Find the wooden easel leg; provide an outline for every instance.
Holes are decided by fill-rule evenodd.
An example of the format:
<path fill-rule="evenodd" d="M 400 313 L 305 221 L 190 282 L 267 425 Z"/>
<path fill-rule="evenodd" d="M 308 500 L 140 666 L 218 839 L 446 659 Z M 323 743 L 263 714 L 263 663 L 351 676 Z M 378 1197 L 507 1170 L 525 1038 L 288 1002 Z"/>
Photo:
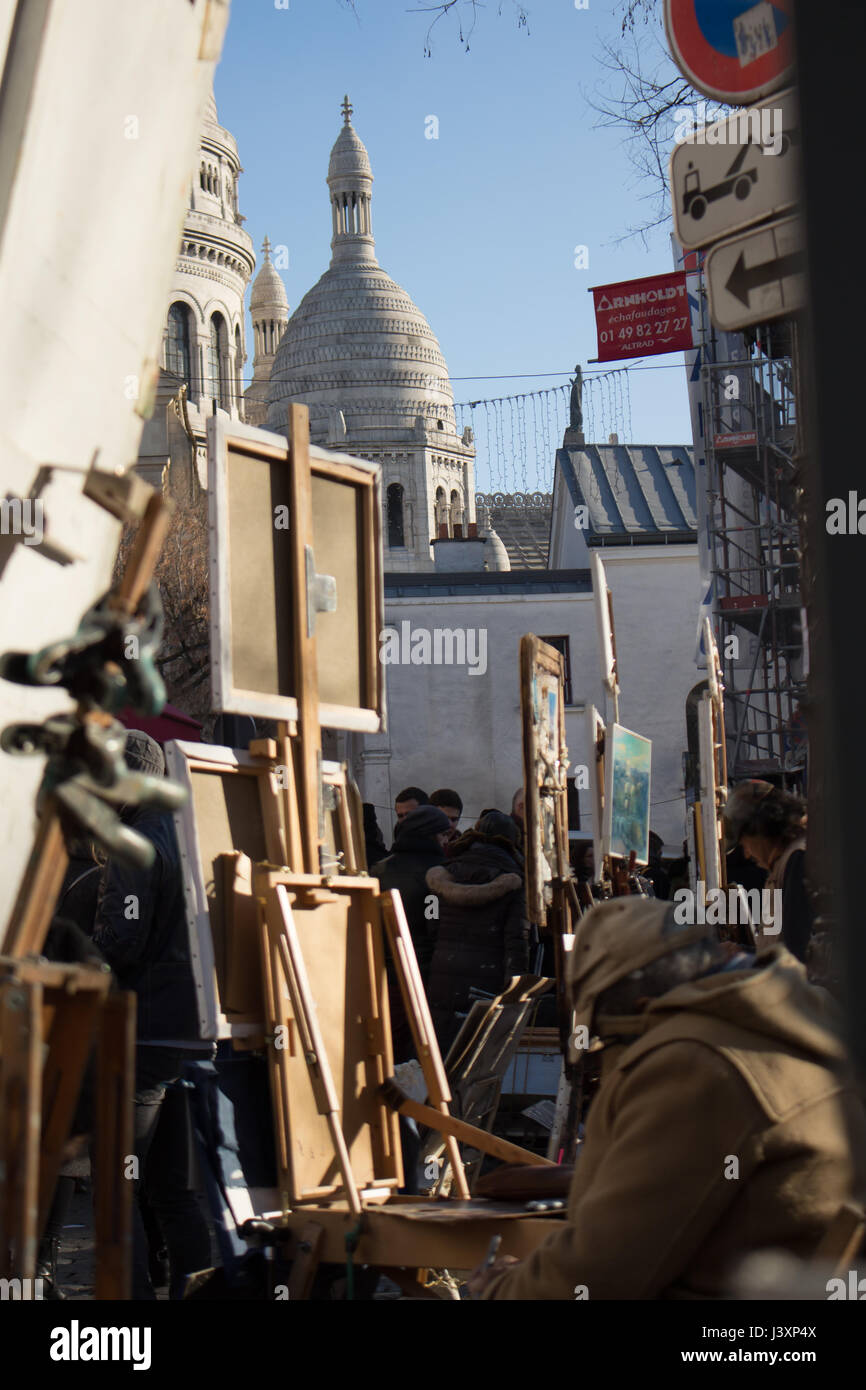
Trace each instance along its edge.
<path fill-rule="evenodd" d="M 68 859 L 63 833 L 53 799 L 49 799 L 44 807 L 38 825 L 34 844 L 4 937 L 0 954 L 17 959 L 41 953 L 67 867 Z"/>
<path fill-rule="evenodd" d="M 45 993 L 45 1013 L 54 1004 L 53 1019 L 45 1035 L 48 1051 L 43 1070 L 43 1116 L 40 1158 L 39 1225 L 43 1229 L 54 1193 L 64 1148 L 70 1133 L 95 1030 L 106 995 L 91 990 L 69 991 L 49 989 Z"/>
<path fill-rule="evenodd" d="M 39 1231 L 37 1222 L 38 1206 L 39 1155 L 41 1132 L 42 1055 L 41 1036 L 42 1014 L 42 987 L 39 983 L 21 982 L 13 978 L 0 982 L 0 1166 L 0 1275 L 25 1279 L 34 1278 Z"/>
<path fill-rule="evenodd" d="M 409 1021 L 418 1058 L 427 1087 L 429 1105 L 444 1116 L 449 1116 L 448 1104 L 451 1096 L 411 937 L 399 893 L 391 891 L 382 895 L 383 919 L 406 1012 Z M 457 1141 L 453 1136 L 445 1136 L 445 1145 L 458 1197 L 462 1200 L 470 1200 L 470 1193 Z"/>
<path fill-rule="evenodd" d="M 324 1228 L 314 1222 L 310 1222 L 303 1227 L 297 1249 L 297 1253 L 292 1265 L 288 1287 L 289 1301 L 308 1300 L 319 1264 L 325 1233 Z"/>
<path fill-rule="evenodd" d="M 104 1002 L 100 1016 L 96 1048 L 96 1107 L 94 1153 L 94 1221 L 96 1252 L 95 1296 L 97 1300 L 125 1300 L 131 1297 L 132 1203 L 133 1183 L 125 1168 L 133 1147 L 133 1107 L 135 1040 L 135 998 L 130 992 L 110 995 Z"/>
<path fill-rule="evenodd" d="M 309 448 L 309 413 L 306 405 L 290 404 L 288 414 L 288 433 L 291 464 L 289 475 L 292 527 L 289 534 L 292 580 L 292 619 L 294 627 L 294 665 L 299 743 L 298 796 L 304 863 L 296 867 L 314 875 L 320 873 L 320 826 L 319 822 L 321 762 L 321 729 L 319 723 L 317 665 L 315 637 L 310 628 L 308 601 L 307 547 L 304 542 L 313 535 L 312 490 Z"/>
<path fill-rule="evenodd" d="M 285 769 L 285 783 L 281 793 L 286 844 L 287 864 L 298 874 L 304 871 L 304 845 L 301 832 L 297 769 L 296 763 L 298 758 L 297 741 L 290 738 L 288 725 L 284 720 L 277 723 L 277 745 L 279 762 Z"/>

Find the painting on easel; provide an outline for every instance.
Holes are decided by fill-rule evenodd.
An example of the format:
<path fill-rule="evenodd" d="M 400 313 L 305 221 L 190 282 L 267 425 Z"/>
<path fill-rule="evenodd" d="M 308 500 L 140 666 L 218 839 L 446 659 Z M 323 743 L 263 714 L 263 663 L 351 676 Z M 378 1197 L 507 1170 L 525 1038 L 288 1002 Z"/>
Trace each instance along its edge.
<path fill-rule="evenodd" d="M 605 746 L 605 769 L 606 779 L 603 830 L 603 853 L 627 860 L 633 851 L 636 863 L 645 865 L 648 861 L 650 817 L 651 741 L 630 731 L 617 723 L 612 723 L 607 730 Z"/>
<path fill-rule="evenodd" d="M 252 861 L 286 862 L 285 832 L 280 815 L 279 789 L 274 768 L 264 760 L 234 750 L 207 745 L 171 742 L 165 747 L 169 772 L 189 793 L 185 806 L 175 815 L 184 879 L 190 954 L 198 1008 L 200 1036 L 207 1039 L 257 1033 L 258 1029 L 247 1018 L 232 1018 L 226 999 L 231 943 L 231 897 L 219 865 L 219 856 L 242 853 Z"/>
<path fill-rule="evenodd" d="M 530 920 L 546 926 L 555 881 L 563 882 L 568 876 L 567 770 L 568 752 L 565 741 L 563 682 L 563 659 L 560 652 L 532 634 L 521 638 L 520 652 L 521 704 L 523 728 L 523 758 L 525 801 L 527 906 Z"/>
<path fill-rule="evenodd" d="M 605 770 L 604 754 L 606 730 L 604 720 L 595 706 L 589 706 L 586 712 L 587 729 L 588 767 L 592 824 L 594 873 L 596 879 L 601 879 L 603 870 L 603 841 Z"/>

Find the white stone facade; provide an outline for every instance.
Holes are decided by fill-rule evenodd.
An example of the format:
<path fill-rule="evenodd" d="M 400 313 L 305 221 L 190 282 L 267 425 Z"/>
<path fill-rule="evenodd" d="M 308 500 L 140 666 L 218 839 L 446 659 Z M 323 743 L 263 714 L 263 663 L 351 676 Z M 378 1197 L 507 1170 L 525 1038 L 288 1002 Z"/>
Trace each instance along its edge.
<path fill-rule="evenodd" d="M 0 650 L 34 650 L 75 632 L 84 613 L 109 587 L 121 523 L 82 492 L 83 478 L 95 456 L 101 469 L 124 468 L 135 458 L 155 381 L 165 313 L 184 216 L 186 181 L 195 156 L 206 94 L 221 47 L 227 8 L 162 0 L 118 5 L 115 0 L 55 0 L 50 6 L 0 5 L 0 60 L 13 74 L 0 111 L 0 145 L 10 158 L 4 165 L 0 289 L 4 329 L 0 350 L 4 396 L 0 497 L 42 501 L 45 535 L 57 549 L 53 554 L 14 535 L 0 536 Z M 0 754 L 0 842 L 3 848 L 0 920 L 7 921 L 33 843 L 35 795 L 46 760 Z M 0 681 L 0 727 L 19 721 L 38 722 L 72 706 L 70 698 L 56 687 L 37 689 Z"/>
<path fill-rule="evenodd" d="M 155 410 L 143 433 L 137 468 L 149 482 L 158 483 L 169 458 L 165 413 L 167 403 L 183 384 L 187 385 L 187 420 L 202 449 L 207 416 L 216 408 L 233 418 L 243 418 L 243 370 L 246 361 L 244 295 L 255 264 L 253 247 L 238 206 L 238 181 L 241 169 L 236 142 L 230 132 L 220 125 L 212 92 L 201 129 L 199 155 L 190 185 L 189 203 L 166 312 Z"/>

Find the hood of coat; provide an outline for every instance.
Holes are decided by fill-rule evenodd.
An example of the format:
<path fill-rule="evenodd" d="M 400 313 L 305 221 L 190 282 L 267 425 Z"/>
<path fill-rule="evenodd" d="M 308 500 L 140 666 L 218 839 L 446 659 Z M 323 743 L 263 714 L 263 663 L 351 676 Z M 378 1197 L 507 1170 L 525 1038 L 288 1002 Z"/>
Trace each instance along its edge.
<path fill-rule="evenodd" d="M 782 946 L 774 946 L 758 957 L 750 968 L 722 971 L 680 985 L 651 1002 L 644 1015 L 644 1036 L 679 1012 L 697 1015 L 767 1039 L 770 1044 L 806 1054 L 825 1064 L 844 1063 L 846 1056 L 837 1008 L 831 996 L 808 981 L 804 967 Z"/>
<path fill-rule="evenodd" d="M 498 845 L 478 841 L 457 857 L 447 859 L 447 872 L 456 883 L 479 884 L 490 882 L 502 875 L 517 876 L 522 884 L 523 877 L 520 867 L 510 851 Z"/>

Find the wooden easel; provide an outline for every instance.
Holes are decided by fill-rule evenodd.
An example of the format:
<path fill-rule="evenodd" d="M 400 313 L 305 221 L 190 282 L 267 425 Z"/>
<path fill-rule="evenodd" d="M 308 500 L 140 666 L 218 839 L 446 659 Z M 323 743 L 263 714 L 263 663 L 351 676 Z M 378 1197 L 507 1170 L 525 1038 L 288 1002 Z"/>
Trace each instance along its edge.
<path fill-rule="evenodd" d="M 514 978 L 509 986 L 493 1000 L 473 1003 L 444 1061 L 452 1093 L 451 1108 L 456 1108 L 462 1122 L 490 1133 L 499 1107 L 503 1077 L 515 1054 L 525 1028 L 530 1010 L 554 982 L 548 979 L 528 975 Z M 496 1155 L 506 1162 L 545 1164 L 548 1160 L 492 1135 L 499 1149 Z M 422 1107 L 411 1102 L 411 1107 L 401 1107 L 401 1113 L 409 1114 L 428 1125 L 434 1132 L 424 1149 L 422 1160 L 440 1160 L 443 1146 Z M 464 1165 L 472 1189 L 480 1171 L 482 1155 L 477 1150 L 474 1159 Z M 436 1191 L 440 1191 L 448 1170 L 439 1175 Z"/>
<path fill-rule="evenodd" d="M 39 960 L 69 861 L 56 798 L 49 796 L 44 803 L 31 854 L 2 941 L 0 960 L 0 1275 L 33 1278 L 39 1237 L 45 1225 L 92 1045 L 96 1048 L 94 1172 L 97 1299 L 128 1299 L 131 1285 L 131 1184 L 124 1179 L 123 1164 L 132 1149 L 135 1017 L 135 997 L 127 992 L 109 995 L 110 973 L 88 966 L 54 964 Z M 110 603 L 122 614 L 135 614 L 149 585 L 170 520 L 171 505 L 150 489 L 129 562 Z M 107 717 L 100 711 L 78 711 L 83 721 L 101 723 Z M 109 509 L 126 516 L 116 498 Z"/>
<path fill-rule="evenodd" d="M 467 1268 L 480 1261 L 493 1230 L 504 1235 L 503 1249 L 524 1254 L 548 1233 L 545 1221 L 527 1221 L 522 1211 L 471 1200 L 458 1145 L 460 1141 L 509 1162 L 537 1162 L 536 1156 L 449 1115 L 451 1096 L 399 893 L 381 893 L 377 881 L 323 866 L 323 793 L 321 712 L 315 626 L 318 601 L 326 612 L 328 577 L 317 575 L 313 550 L 313 497 L 307 409 L 293 404 L 288 416 L 290 526 L 283 539 L 288 548 L 293 718 L 278 723 L 276 740 L 256 740 L 249 752 L 284 767 L 278 796 L 289 867 L 263 863 L 242 868 L 239 855 L 225 867 L 237 904 L 226 909 L 228 923 L 249 923 L 249 880 L 256 909 L 267 1054 L 275 1128 L 279 1211 L 265 1215 L 273 1239 L 294 1259 L 291 1288 L 302 1297 L 309 1292 L 318 1260 L 345 1260 L 348 1247 L 360 1262 L 390 1269 L 404 1265 Z M 459 1201 L 418 1203 L 398 1196 L 403 1180 L 397 1109 L 442 1133 Z M 385 944 L 389 945 L 428 1094 L 425 1106 L 394 1095 L 388 1084 L 393 1066 L 385 968 Z M 339 869 L 359 869 L 358 800 L 342 796 L 338 832 L 346 853 Z M 378 608 L 373 596 L 375 557 L 365 552 L 359 578 L 363 622 L 375 633 Z M 220 589 L 216 613 L 229 612 L 227 576 L 220 572 L 218 545 L 211 576 Z M 366 650 L 366 688 L 381 695 L 381 673 Z M 246 688 L 246 708 L 267 718 L 264 695 Z M 378 515 L 370 531 L 375 545 L 382 546 Z M 214 477 L 218 479 L 219 437 L 214 431 Z"/>
<path fill-rule="evenodd" d="M 0 1184 L 0 1276 L 33 1278 L 39 1237 L 45 1225 L 92 1045 L 96 1047 L 94 1147 L 96 1266 L 96 1299 L 122 1299 L 130 1297 L 131 1184 L 124 1180 L 123 1165 L 132 1148 L 135 1000 L 129 992 L 109 995 L 110 975 L 96 968 L 0 958 L 0 1170 L 6 1177 Z"/>
<path fill-rule="evenodd" d="M 33 847 L 0 948 L 0 955 L 14 960 L 41 953 L 68 864 L 68 857 L 56 800 L 49 796 L 46 800 L 39 821 Z M 172 506 L 168 501 L 151 490 L 123 578 L 111 598 L 111 604 L 119 613 L 130 615 L 136 612 L 150 583 L 170 521 Z M 79 714 L 83 722 L 103 723 L 106 717 L 101 711 L 90 712 L 80 709 Z"/>

